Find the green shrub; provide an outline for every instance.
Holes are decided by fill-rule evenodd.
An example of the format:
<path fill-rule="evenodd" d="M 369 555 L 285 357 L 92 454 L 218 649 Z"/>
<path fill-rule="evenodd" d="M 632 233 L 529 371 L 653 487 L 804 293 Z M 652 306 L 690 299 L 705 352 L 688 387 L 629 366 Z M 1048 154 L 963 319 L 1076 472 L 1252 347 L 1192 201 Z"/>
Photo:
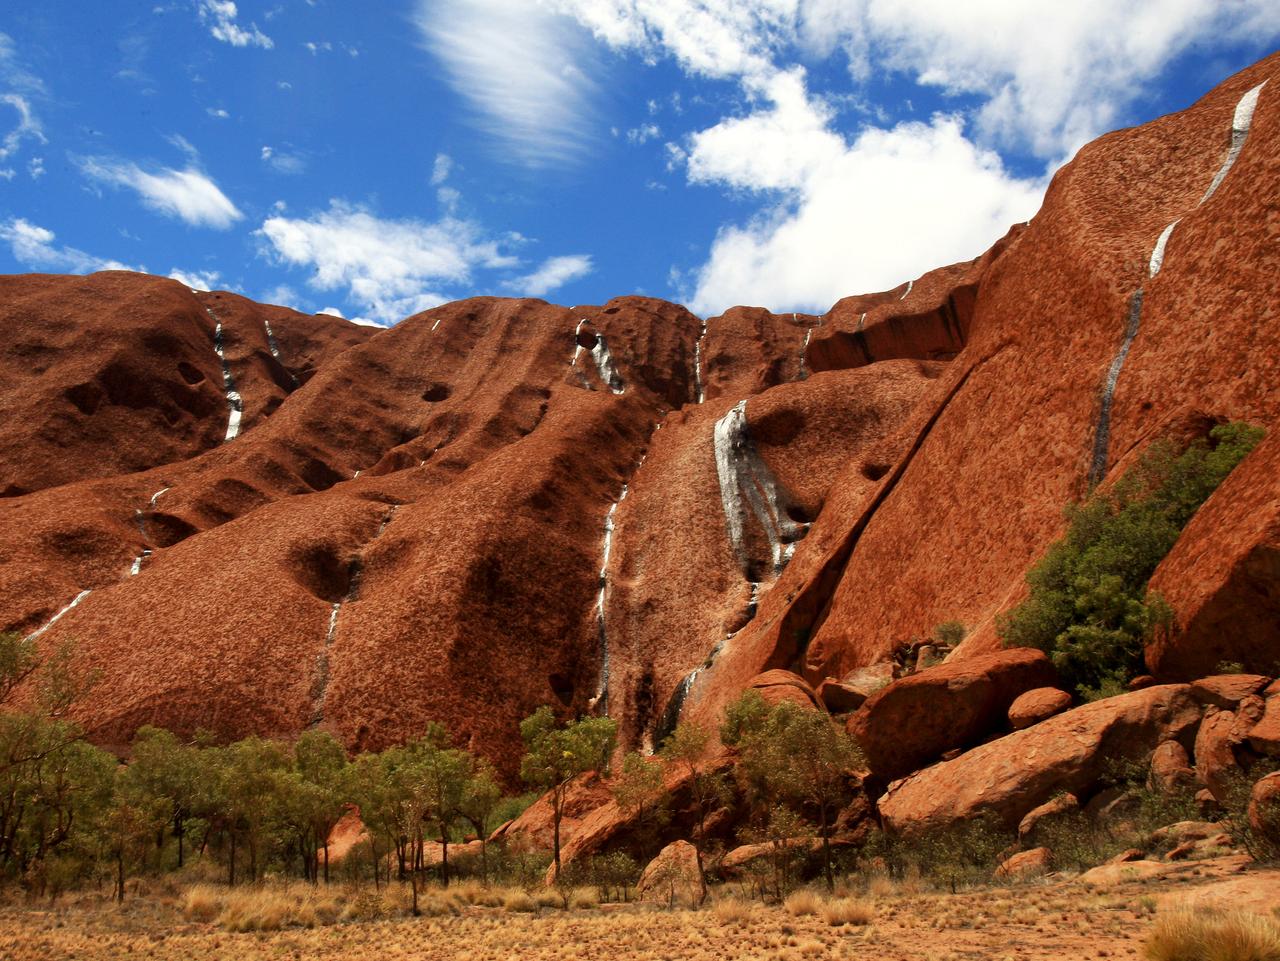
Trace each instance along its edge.
<path fill-rule="evenodd" d="M 1264 431 L 1244 423 L 1215 426 L 1206 440 L 1197 440 L 1181 451 L 1167 440 L 1153 444 L 1130 472 L 1106 490 L 1095 490 L 1084 502 L 1067 507 L 1068 531 L 1026 575 L 1031 595 L 1019 606 L 998 619 L 998 630 L 1006 647 L 1036 647 L 1050 654 L 1065 683 L 1089 699 L 1121 692 L 1126 681 L 1141 671 L 1143 643 L 1154 630 L 1171 622 L 1170 610 L 1159 597 L 1147 593 L 1147 582 L 1196 510 L 1260 440 Z"/>

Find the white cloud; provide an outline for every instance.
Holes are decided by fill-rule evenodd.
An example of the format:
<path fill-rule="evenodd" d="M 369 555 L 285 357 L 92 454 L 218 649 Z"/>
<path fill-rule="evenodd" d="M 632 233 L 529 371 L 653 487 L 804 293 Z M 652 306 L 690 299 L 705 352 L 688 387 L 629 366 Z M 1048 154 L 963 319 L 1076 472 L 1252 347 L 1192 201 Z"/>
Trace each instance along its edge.
<path fill-rule="evenodd" d="M 629 129 L 626 134 L 627 141 L 633 144 L 643 144 L 650 140 L 661 137 L 662 133 L 661 129 L 655 124 L 651 123 L 647 123 L 635 128 Z"/>
<path fill-rule="evenodd" d="M 849 144 L 832 135 L 792 181 L 785 173 L 795 147 L 781 132 L 757 140 L 751 164 L 720 150 L 732 148 L 736 138 L 706 135 L 690 158 L 690 168 L 745 188 L 753 175 L 761 188 L 787 187 L 788 203 L 763 213 L 747 225 L 722 227 L 688 297 L 693 310 L 708 315 L 740 303 L 765 305 L 775 309 L 824 309 L 849 292 L 889 289 L 932 268 L 977 256 L 1016 222 L 1029 218 L 1038 207 L 1044 185 L 1011 177 L 995 153 L 978 148 L 965 136 L 959 119 L 940 115 L 928 123 L 904 123 L 890 130 L 870 128 Z M 786 130 L 789 122 L 765 117 L 759 126 Z"/>
<path fill-rule="evenodd" d="M 448 154 L 442 153 L 438 153 L 434 161 L 430 182 L 434 186 L 440 186 L 447 180 L 453 168 L 453 160 Z"/>
<path fill-rule="evenodd" d="M 127 187 L 138 193 L 145 205 L 165 215 L 177 218 L 191 225 L 226 229 L 244 216 L 208 175 L 192 167 L 182 170 L 162 168 L 156 173 L 145 171 L 135 164 L 99 158 L 84 158 L 79 162 L 83 172 L 95 181 L 115 187 Z"/>
<path fill-rule="evenodd" d="M 270 146 L 261 147 L 261 159 L 277 172 L 289 175 L 296 175 L 305 172 L 307 165 L 306 159 L 300 154 L 295 153 L 281 152 Z"/>
<path fill-rule="evenodd" d="M 550 292 L 570 282 L 586 276 L 593 271 L 593 263 L 590 255 L 566 255 L 548 258 L 533 272 L 525 276 L 512 279 L 504 283 L 504 287 L 521 295 L 532 297 L 543 297 Z"/>
<path fill-rule="evenodd" d="M 329 209 L 308 219 L 277 217 L 268 218 L 257 233 L 267 242 L 266 253 L 282 264 L 313 269 L 308 285 L 323 291 L 345 288 L 351 301 L 382 323 L 392 323 L 404 317 L 446 302 L 449 298 L 440 292 L 442 285 L 469 283 L 475 270 L 509 268 L 518 263 L 475 223 L 450 217 L 434 222 L 382 219 L 363 208 L 334 200 Z"/>
<path fill-rule="evenodd" d="M 337 317 L 342 319 L 346 319 L 343 314 L 338 308 L 329 306 L 322 309 L 317 312 L 319 314 L 323 314 Z"/>
<path fill-rule="evenodd" d="M 32 158 L 28 164 L 28 171 L 30 176 L 33 180 L 37 180 L 46 173 L 43 157 L 38 156 Z"/>
<path fill-rule="evenodd" d="M 207 291 L 219 289 L 222 281 L 220 273 L 215 270 L 186 272 L 178 268 L 173 268 L 167 276 L 177 281 L 196 291 Z"/>
<path fill-rule="evenodd" d="M 79 273 L 86 273 L 99 270 L 129 270 L 134 269 L 115 260 L 100 258 L 75 248 L 55 245 L 56 235 L 51 231 L 20 218 L 13 218 L 0 225 L 0 240 L 8 244 L 15 260 L 30 268 Z"/>
<path fill-rule="evenodd" d="M 198 11 L 201 22 L 208 26 L 211 34 L 214 38 L 237 47 L 257 46 L 267 50 L 274 46 L 272 39 L 261 32 L 256 25 L 251 23 L 247 29 L 237 23 L 238 11 L 236 3 L 231 0 L 198 0 Z"/>
<path fill-rule="evenodd" d="M 207 114 L 212 117 L 218 119 L 229 119 L 230 115 L 228 111 L 222 108 L 211 108 L 206 109 Z"/>
<path fill-rule="evenodd" d="M 18 113 L 16 126 L 8 132 L 0 142 L 0 161 L 16 154 L 23 140 L 30 140 L 42 144 L 47 143 L 41 124 L 32 111 L 29 101 L 24 97 L 15 93 L 0 94 L 0 104 L 6 104 Z"/>
<path fill-rule="evenodd" d="M 451 85 L 471 105 L 473 122 L 501 145 L 507 158 L 532 166 L 567 165 L 586 155 L 597 135 L 594 104 L 599 91 L 598 72 L 590 38 L 574 20 L 554 13 L 536 0 L 416 0 L 415 19 L 426 47 L 439 60 Z"/>

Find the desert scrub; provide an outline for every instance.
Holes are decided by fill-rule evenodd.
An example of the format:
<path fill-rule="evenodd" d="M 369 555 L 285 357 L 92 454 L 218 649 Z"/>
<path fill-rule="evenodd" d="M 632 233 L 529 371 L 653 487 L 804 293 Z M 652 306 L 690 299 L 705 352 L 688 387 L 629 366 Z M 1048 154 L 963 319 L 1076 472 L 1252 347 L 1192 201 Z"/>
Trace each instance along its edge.
<path fill-rule="evenodd" d="M 1244 911 L 1181 908 L 1159 914 L 1144 948 L 1144 956 L 1151 961 L 1280 961 L 1280 923 L 1262 915 Z"/>
<path fill-rule="evenodd" d="M 823 904 L 819 913 L 827 924 L 834 927 L 846 925 L 862 926 L 870 924 L 875 916 L 875 909 L 869 902 L 850 898 L 839 898 Z"/>
<path fill-rule="evenodd" d="M 1156 631 L 1168 626 L 1172 615 L 1162 599 L 1147 592 L 1148 581 L 1194 513 L 1263 436 L 1263 429 L 1240 423 L 1214 426 L 1207 439 L 1198 439 L 1181 451 L 1170 441 L 1154 442 L 1130 471 L 1108 488 L 1093 491 L 1083 502 L 1066 507 L 1068 530 L 1025 576 L 1031 592 L 1024 602 L 998 619 L 997 629 L 1006 647 L 1036 647 L 1050 654 L 1064 682 L 1088 700 L 1121 692 L 1129 679 L 1141 672 L 1143 643 Z"/>

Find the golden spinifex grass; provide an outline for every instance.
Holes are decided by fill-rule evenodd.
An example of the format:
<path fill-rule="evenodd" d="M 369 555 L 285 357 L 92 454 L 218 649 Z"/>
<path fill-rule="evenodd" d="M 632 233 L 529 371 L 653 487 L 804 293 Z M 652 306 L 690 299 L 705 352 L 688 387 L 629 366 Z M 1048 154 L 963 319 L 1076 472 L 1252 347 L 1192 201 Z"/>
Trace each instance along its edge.
<path fill-rule="evenodd" d="M 1144 947 L 1145 957 L 1151 961 L 1280 961 L 1280 921 L 1254 912 L 1208 907 L 1178 907 L 1160 914 Z"/>

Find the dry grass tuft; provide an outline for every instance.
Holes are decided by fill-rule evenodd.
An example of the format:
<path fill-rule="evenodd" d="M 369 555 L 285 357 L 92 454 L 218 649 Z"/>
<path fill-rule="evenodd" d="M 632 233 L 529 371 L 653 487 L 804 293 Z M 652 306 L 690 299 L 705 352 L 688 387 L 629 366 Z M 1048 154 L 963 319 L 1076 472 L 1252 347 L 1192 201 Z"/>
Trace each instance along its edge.
<path fill-rule="evenodd" d="M 751 903 L 737 897 L 729 897 L 715 901 L 711 912 L 722 924 L 735 924 L 743 922 L 750 918 L 752 911 Z"/>
<path fill-rule="evenodd" d="M 823 903 L 819 895 L 809 889 L 800 889 L 789 895 L 784 902 L 784 908 L 791 915 L 797 917 L 818 914 L 822 907 Z"/>
<path fill-rule="evenodd" d="M 1280 924 L 1262 915 L 1236 910 L 1180 908 L 1160 914 L 1144 947 L 1145 957 L 1152 961 L 1280 961 Z"/>
<path fill-rule="evenodd" d="M 538 903 L 526 892 L 520 889 L 514 889 L 506 893 L 503 899 L 502 906 L 505 911 L 513 913 L 535 913 L 538 909 Z"/>
<path fill-rule="evenodd" d="M 572 894 L 569 901 L 569 908 L 578 910 L 593 909 L 599 907 L 599 900 L 596 894 L 589 889 L 576 889 Z"/>
<path fill-rule="evenodd" d="M 851 925 L 860 926 L 870 924 L 875 918 L 875 908 L 868 902 L 850 898 L 844 898 L 831 901 L 824 905 L 821 912 L 823 918 L 829 926 Z"/>
<path fill-rule="evenodd" d="M 335 923 L 343 914 L 343 907 L 339 898 L 330 891 L 316 888 L 310 884 L 301 883 L 272 887 L 248 887 L 218 890 L 209 886 L 198 885 L 189 890 L 184 909 L 189 917 L 206 920 L 215 917 L 219 925 L 230 931 L 275 931 L 287 927 L 310 928 Z"/>

